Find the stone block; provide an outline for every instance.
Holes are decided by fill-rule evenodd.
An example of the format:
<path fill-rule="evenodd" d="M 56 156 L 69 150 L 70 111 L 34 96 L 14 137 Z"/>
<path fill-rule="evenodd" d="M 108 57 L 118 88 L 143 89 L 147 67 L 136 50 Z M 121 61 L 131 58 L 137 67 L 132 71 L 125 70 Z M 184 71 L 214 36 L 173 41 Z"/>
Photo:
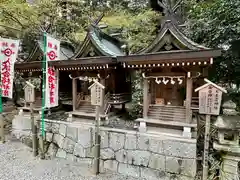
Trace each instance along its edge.
<path fill-rule="evenodd" d="M 147 151 L 142 151 L 138 150 L 132 151 L 134 150 L 128 150 L 127 153 L 127 163 L 130 164 L 134 165 L 143 166 L 147 167 L 148 166 L 151 153 Z"/>
<path fill-rule="evenodd" d="M 52 142 L 53 138 L 53 133 L 47 132 L 46 135 L 46 141 L 51 142 Z"/>
<path fill-rule="evenodd" d="M 63 149 L 68 153 L 73 153 L 76 142 L 71 139 L 70 139 L 66 137 L 67 138 L 64 138 L 63 146 L 62 150 Z"/>
<path fill-rule="evenodd" d="M 56 157 L 60 158 L 64 158 L 65 159 L 67 154 L 65 150 L 64 152 L 64 150 L 59 148 L 57 152 Z"/>
<path fill-rule="evenodd" d="M 148 150 L 149 148 L 149 137 L 144 135 L 137 135 L 137 149 L 142 150 Z"/>
<path fill-rule="evenodd" d="M 166 157 L 166 172 L 177 174 L 181 174 L 180 173 L 182 169 L 182 159 L 175 157 Z"/>
<path fill-rule="evenodd" d="M 57 144 L 58 146 L 58 147 L 62 148 L 63 147 L 63 143 L 64 137 L 59 134 L 54 134 L 53 137 L 53 143 Z"/>
<path fill-rule="evenodd" d="M 163 153 L 163 149 L 162 140 L 155 138 L 149 138 L 149 151 L 154 152 L 152 153 L 157 153 L 162 154 Z"/>
<path fill-rule="evenodd" d="M 181 167 L 181 174 L 183 174 L 183 175 L 191 177 L 195 177 L 197 173 L 197 170 L 196 159 L 183 159 Z"/>
<path fill-rule="evenodd" d="M 16 115 L 14 119 L 12 121 L 12 129 L 19 130 L 31 130 L 31 122 L 32 122 L 30 118 L 31 117 L 21 116 Z"/>
<path fill-rule="evenodd" d="M 159 170 L 164 171 L 165 171 L 165 156 L 157 154 L 152 154 L 150 158 L 149 165 L 150 168 Z"/>
<path fill-rule="evenodd" d="M 171 174 L 170 173 L 169 178 L 168 180 L 196 180 L 196 178 L 194 177 L 190 177 L 182 175 Z"/>
<path fill-rule="evenodd" d="M 112 149 L 108 148 L 104 149 L 101 149 L 100 154 L 100 158 L 104 160 L 111 159 L 113 159 L 115 156 L 114 151 Z"/>
<path fill-rule="evenodd" d="M 137 178 L 140 177 L 140 170 L 138 166 L 135 166 L 127 164 L 119 163 L 118 168 L 118 173 L 123 174 L 128 176 L 132 176 Z"/>
<path fill-rule="evenodd" d="M 78 139 L 78 129 L 74 127 L 71 127 L 67 126 L 67 129 L 66 136 L 71 139 L 75 141 L 76 143 Z"/>
<path fill-rule="evenodd" d="M 122 149 L 124 147 L 125 139 L 125 134 L 121 133 L 117 133 L 111 132 L 109 134 L 109 139 L 110 137 L 109 142 L 109 147 L 113 149 L 115 151 Z"/>
<path fill-rule="evenodd" d="M 191 127 L 184 127 L 183 133 L 183 137 L 191 139 L 192 135 L 191 131 Z"/>
<path fill-rule="evenodd" d="M 89 158 L 93 158 L 94 156 L 94 147 L 92 147 L 84 149 L 86 150 L 86 157 Z"/>
<path fill-rule="evenodd" d="M 74 156 L 85 158 L 86 156 L 86 152 L 84 148 L 79 144 L 77 143 L 75 146 L 73 154 L 74 154 Z"/>
<path fill-rule="evenodd" d="M 47 157 L 48 156 L 52 158 L 56 157 L 57 151 L 58 151 L 58 147 L 53 143 L 52 142 L 49 146 L 47 153 Z"/>
<path fill-rule="evenodd" d="M 55 134 L 59 133 L 59 131 L 60 125 L 57 123 L 53 123 L 52 126 L 52 133 L 56 133 Z"/>
<path fill-rule="evenodd" d="M 125 144 L 124 148 L 125 146 L 125 149 L 133 150 L 137 148 L 137 139 L 136 135 L 126 134 Z"/>
<path fill-rule="evenodd" d="M 78 161 L 75 159 L 77 159 L 73 154 L 67 153 L 66 158 L 67 160 L 75 162 Z"/>
<path fill-rule="evenodd" d="M 90 168 L 91 166 L 92 168 L 93 160 L 92 158 L 81 158 L 77 157 L 76 160 L 77 162 L 81 163 L 81 166 L 83 164 Z"/>
<path fill-rule="evenodd" d="M 99 166 L 99 171 L 100 173 L 104 173 L 105 171 L 104 165 L 104 161 L 100 159 Z"/>
<path fill-rule="evenodd" d="M 52 123 L 48 122 L 44 122 L 44 130 L 48 132 L 52 132 Z"/>
<path fill-rule="evenodd" d="M 187 158 L 196 158 L 196 144 L 194 143 L 190 143 L 177 141 L 169 140 L 164 140 L 163 143 L 163 150 L 165 155 L 167 156 L 171 156 Z"/>
<path fill-rule="evenodd" d="M 164 180 L 168 180 L 168 176 L 165 175 L 167 174 L 163 171 L 155 170 L 154 169 L 141 167 L 140 170 L 141 179 L 142 178 L 144 178 L 148 180 L 160 180 L 158 179 Z"/>
<path fill-rule="evenodd" d="M 83 128 L 78 128 L 78 143 L 82 145 L 85 148 L 91 147 L 93 144 L 92 128 L 85 129 Z"/>
<path fill-rule="evenodd" d="M 101 148 L 105 148 L 109 147 L 109 135 L 107 131 L 100 131 L 101 139 Z"/>
<path fill-rule="evenodd" d="M 140 122 L 138 130 L 139 130 L 139 132 L 145 133 L 147 131 L 147 127 L 146 122 Z"/>
<path fill-rule="evenodd" d="M 127 151 L 123 149 L 120 150 L 115 153 L 116 160 L 119 162 L 123 163 L 127 163 L 128 159 L 127 158 Z"/>
<path fill-rule="evenodd" d="M 67 127 L 65 124 L 60 124 L 59 130 L 59 134 L 63 136 L 64 137 L 66 137 Z"/>
<path fill-rule="evenodd" d="M 118 172 L 118 162 L 114 160 L 108 160 L 104 161 L 104 169 L 106 169 L 114 172 Z"/>

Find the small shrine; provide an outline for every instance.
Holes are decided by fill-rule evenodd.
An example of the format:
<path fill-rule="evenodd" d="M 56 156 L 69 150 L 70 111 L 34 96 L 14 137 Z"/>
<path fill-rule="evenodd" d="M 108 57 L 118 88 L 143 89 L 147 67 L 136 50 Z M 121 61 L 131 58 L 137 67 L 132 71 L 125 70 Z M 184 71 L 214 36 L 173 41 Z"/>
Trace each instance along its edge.
<path fill-rule="evenodd" d="M 222 168 L 220 171 L 220 179 L 223 180 L 239 180 L 240 170 L 239 172 L 240 164 L 240 143 L 239 139 L 240 131 L 240 120 L 239 122 L 240 117 L 236 111 L 235 108 L 236 108 L 236 104 L 231 101 L 228 101 L 223 104 L 223 112 L 227 112 L 227 114 L 225 113 L 221 116 L 219 116 L 214 124 L 218 131 L 218 141 L 213 144 L 214 149 L 218 151 L 222 151 L 226 153 L 227 154 L 223 156 Z M 231 116 L 229 113 L 231 110 Z"/>
<path fill-rule="evenodd" d="M 109 119 L 112 107 L 120 105 L 124 108 L 126 103 L 131 103 L 132 89 L 132 81 L 131 77 L 137 72 L 141 72 L 143 80 L 140 85 L 143 91 L 143 102 L 139 102 L 142 106 L 143 112 L 142 117 L 135 121 L 140 131 L 164 132 L 181 136 L 186 136 L 191 139 L 191 133 L 197 128 L 197 124 L 193 116 L 193 112 L 198 110 L 198 93 L 192 91 L 204 83 L 204 78 L 208 77 L 208 68 L 214 63 L 214 58 L 221 55 L 221 50 L 217 49 L 210 49 L 192 41 L 184 34 L 181 17 L 178 13 L 180 8 L 181 0 L 170 5 L 168 1 L 159 2 L 164 15 L 159 25 L 159 30 L 154 40 L 149 45 L 138 52 L 132 54 L 123 49 L 128 46 L 114 37 L 105 33 L 98 25 L 104 15 L 99 16 L 88 28 L 85 39 L 80 43 L 78 48 L 74 49 L 72 45 L 66 42 L 60 42 L 60 54 L 58 59 L 48 62 L 48 65 L 55 68 L 59 73 L 58 93 L 61 105 L 70 107 L 72 111 L 67 112 L 70 118 L 74 116 L 80 119 L 94 120 L 96 111 L 96 107 L 91 104 L 90 90 L 87 88 L 93 84 L 94 80 L 98 80 L 105 88 L 103 91 L 103 104 L 101 110 L 100 117 L 104 119 Z M 24 73 L 26 78 L 28 71 L 37 76 L 42 73 L 41 63 L 43 48 L 43 41 L 38 40 L 32 52 L 24 62 L 19 62 L 15 64 L 15 70 Z M 41 94 L 37 97 L 41 100 Z"/>

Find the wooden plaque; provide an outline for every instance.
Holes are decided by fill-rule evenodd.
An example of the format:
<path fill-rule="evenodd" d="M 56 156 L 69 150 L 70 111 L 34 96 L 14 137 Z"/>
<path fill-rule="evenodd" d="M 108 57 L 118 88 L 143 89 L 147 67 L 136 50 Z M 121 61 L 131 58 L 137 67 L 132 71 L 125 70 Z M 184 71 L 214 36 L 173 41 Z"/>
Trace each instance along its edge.
<path fill-rule="evenodd" d="M 35 89 L 34 88 L 30 86 L 26 86 L 24 90 L 25 96 L 25 101 L 28 103 L 33 103 L 35 100 Z"/>
<path fill-rule="evenodd" d="M 102 106 L 103 102 L 103 98 L 102 96 L 103 90 L 100 86 L 96 85 L 94 85 L 91 89 L 91 104 L 97 106 Z"/>
<path fill-rule="evenodd" d="M 222 98 L 222 91 L 213 86 L 213 85 L 210 84 L 204 88 L 200 90 L 199 91 L 199 113 L 202 114 L 215 115 L 219 115 L 220 111 L 221 102 Z"/>

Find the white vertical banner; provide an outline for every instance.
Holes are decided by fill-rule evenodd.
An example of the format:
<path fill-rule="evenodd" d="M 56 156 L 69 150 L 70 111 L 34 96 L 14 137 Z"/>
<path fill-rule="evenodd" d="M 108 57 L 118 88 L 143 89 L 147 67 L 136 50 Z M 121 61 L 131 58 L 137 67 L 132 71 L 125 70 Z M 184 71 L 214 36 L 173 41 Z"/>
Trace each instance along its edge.
<path fill-rule="evenodd" d="M 14 70 L 14 64 L 16 60 L 18 54 L 19 44 L 20 41 L 19 40 L 15 40 L 3 38 L 0 38 L 0 53 L 1 71 L 1 81 L 2 93 L 2 97 L 5 97 L 12 98 L 13 94 L 13 88 Z"/>
<path fill-rule="evenodd" d="M 50 61 L 59 60 L 60 58 L 60 41 L 57 40 L 47 35 L 46 40 L 46 63 L 46 83 L 45 102 L 45 107 L 51 108 L 52 107 L 58 106 L 58 102 L 59 98 L 58 99 L 59 79 L 59 71 L 55 69 L 55 68 L 48 65 L 49 60 Z"/>

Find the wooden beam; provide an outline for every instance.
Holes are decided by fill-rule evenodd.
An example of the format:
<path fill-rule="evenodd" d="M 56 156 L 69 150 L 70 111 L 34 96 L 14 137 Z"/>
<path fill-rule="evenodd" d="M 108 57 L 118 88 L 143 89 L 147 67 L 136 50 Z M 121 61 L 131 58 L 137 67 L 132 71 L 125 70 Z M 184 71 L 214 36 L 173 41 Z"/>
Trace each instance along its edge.
<path fill-rule="evenodd" d="M 148 79 L 144 79 L 143 82 L 143 87 L 144 85 L 143 90 L 143 118 L 147 118 L 148 110 L 149 103 L 147 102 L 149 102 L 148 95 L 149 84 L 148 83 Z"/>
<path fill-rule="evenodd" d="M 77 79 L 74 79 L 73 77 L 72 82 L 72 101 L 73 111 L 77 110 L 76 109 L 76 105 L 77 91 Z"/>
<path fill-rule="evenodd" d="M 178 62 L 177 61 L 181 60 L 188 61 L 192 59 L 198 60 L 201 59 L 211 58 L 220 56 L 221 54 L 221 50 L 215 50 L 209 49 L 211 50 L 191 50 L 173 51 L 169 51 L 156 53 L 142 54 L 135 55 L 123 56 L 117 57 L 117 61 L 120 62 L 135 62 L 142 61 L 146 63 L 147 61 L 147 63 L 156 61 L 157 62 L 162 62 L 167 61 L 171 64 L 170 60 L 174 61 Z"/>
<path fill-rule="evenodd" d="M 191 111 L 191 104 L 193 87 L 192 88 L 193 84 L 193 81 L 191 77 L 187 77 L 186 86 L 186 123 L 190 123 L 192 118 L 191 115 L 192 114 Z"/>

